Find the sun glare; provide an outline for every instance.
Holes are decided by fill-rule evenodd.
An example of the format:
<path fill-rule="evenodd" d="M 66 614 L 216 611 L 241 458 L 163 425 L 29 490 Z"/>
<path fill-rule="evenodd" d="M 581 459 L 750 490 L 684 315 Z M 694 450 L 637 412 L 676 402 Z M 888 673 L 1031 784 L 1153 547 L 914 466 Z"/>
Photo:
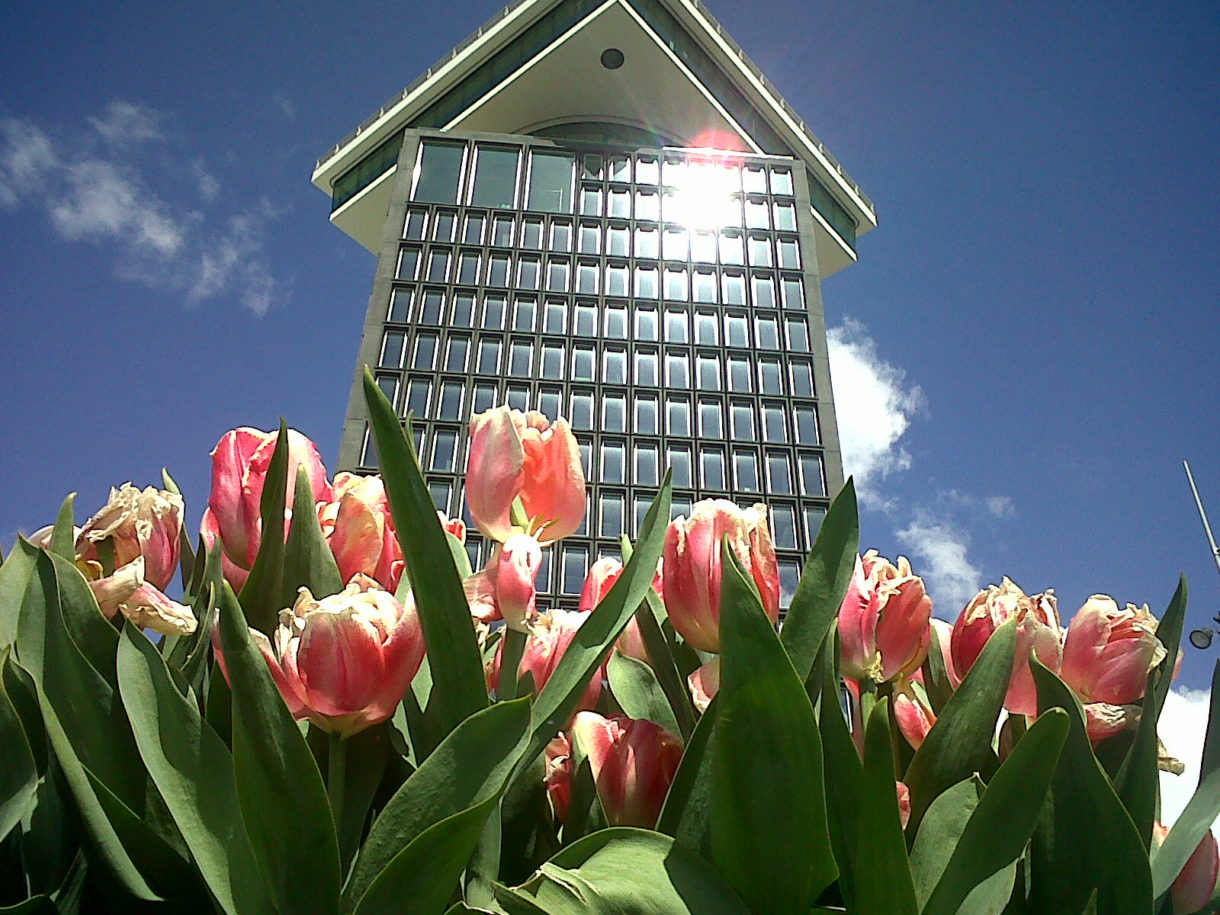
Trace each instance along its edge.
<path fill-rule="evenodd" d="M 695 230 L 707 230 L 740 223 L 740 207 L 735 195 L 740 191 L 740 174 L 736 158 L 721 156 L 687 159 L 678 168 L 676 177 L 672 181 L 673 195 L 667 202 L 667 219 Z"/>

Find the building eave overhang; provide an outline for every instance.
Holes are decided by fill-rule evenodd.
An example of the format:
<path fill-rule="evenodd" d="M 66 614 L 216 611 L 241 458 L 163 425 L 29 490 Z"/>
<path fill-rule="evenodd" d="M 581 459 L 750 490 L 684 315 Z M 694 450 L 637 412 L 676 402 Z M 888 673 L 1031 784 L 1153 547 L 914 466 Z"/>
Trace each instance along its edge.
<path fill-rule="evenodd" d="M 392 99 L 318 160 L 312 182 L 330 196 L 335 181 L 384 140 L 411 122 L 420 113 L 563 0 L 516 0 L 481 26 L 477 31 Z M 657 0 L 676 18 L 808 168 L 829 189 L 857 223 L 857 236 L 877 226 L 874 205 L 836 160 L 699 0 Z"/>

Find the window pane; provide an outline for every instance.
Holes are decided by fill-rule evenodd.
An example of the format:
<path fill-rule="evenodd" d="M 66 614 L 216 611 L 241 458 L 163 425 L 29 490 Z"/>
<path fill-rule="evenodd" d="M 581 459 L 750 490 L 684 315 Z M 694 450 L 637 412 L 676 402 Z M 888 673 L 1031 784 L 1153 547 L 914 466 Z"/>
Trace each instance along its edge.
<path fill-rule="evenodd" d="M 624 483 L 624 447 L 621 443 L 605 442 L 602 446 L 602 461 L 601 482 L 614 483 Z M 616 535 L 620 532 L 616 531 Z"/>
<path fill-rule="evenodd" d="M 825 488 L 822 459 L 819 455 L 803 453 L 799 457 L 802 488 L 803 494 L 807 496 L 825 496 Z"/>
<path fill-rule="evenodd" d="M 802 397 L 814 397 L 814 388 L 811 364 L 804 362 L 794 361 L 790 367 L 793 396 Z"/>
<path fill-rule="evenodd" d="M 653 387 L 658 386 L 659 382 L 658 361 L 658 353 L 654 350 L 643 350 L 635 352 L 635 381 L 637 385 Z"/>
<path fill-rule="evenodd" d="M 705 489 L 722 490 L 726 489 L 725 468 L 725 457 L 722 451 L 711 449 L 701 451 L 700 457 L 701 463 L 701 487 Z"/>
<path fill-rule="evenodd" d="M 473 413 L 484 412 L 499 403 L 497 385 L 493 383 L 480 383 L 475 385 L 474 396 L 471 409 Z"/>
<path fill-rule="evenodd" d="M 790 202 L 776 202 L 774 207 L 775 211 L 775 225 L 777 229 L 792 231 L 796 229 L 796 223 L 795 206 Z"/>
<path fill-rule="evenodd" d="M 595 350 L 590 346 L 575 346 L 573 350 L 572 373 L 574 379 L 582 381 L 594 381 L 595 359 Z"/>
<path fill-rule="evenodd" d="M 561 334 L 566 333 L 566 304 L 562 301 L 548 300 L 545 307 L 544 328 L 544 333 Z"/>
<path fill-rule="evenodd" d="M 403 237 L 412 240 L 423 240 L 427 216 L 426 210 L 412 209 L 407 212 L 404 224 Z"/>
<path fill-rule="evenodd" d="M 508 254 L 502 253 L 494 253 L 490 255 L 488 263 L 487 285 L 501 287 L 507 287 L 510 258 Z"/>
<path fill-rule="evenodd" d="M 792 490 L 791 474 L 787 454 L 771 452 L 767 456 L 767 464 L 768 486 L 770 493 L 790 494 Z"/>
<path fill-rule="evenodd" d="M 652 395 L 640 395 L 635 398 L 635 427 L 634 431 L 640 434 L 654 435 L 659 433 L 658 424 L 658 400 Z"/>
<path fill-rule="evenodd" d="M 728 313 L 725 317 L 725 333 L 727 345 L 735 347 L 749 347 L 747 317 L 743 314 Z"/>
<path fill-rule="evenodd" d="M 765 193 L 767 189 L 765 172 L 761 166 L 747 166 L 743 171 L 743 189 L 749 193 Z"/>
<path fill-rule="evenodd" d="M 694 301 L 702 303 L 714 303 L 718 302 L 716 276 L 714 270 L 695 270 L 693 276 L 693 284 L 694 290 L 693 297 Z"/>
<path fill-rule="evenodd" d="M 594 337 L 597 333 L 597 315 L 596 306 L 582 302 L 575 306 L 574 332 L 578 336 Z"/>
<path fill-rule="evenodd" d="M 779 443 L 788 442 L 785 418 L 785 406 L 771 404 L 763 404 L 763 428 L 765 441 Z"/>
<path fill-rule="evenodd" d="M 510 408 L 523 411 L 529 410 L 530 392 L 528 387 L 517 384 L 509 384 L 507 388 L 505 401 Z"/>
<path fill-rule="evenodd" d="M 720 263 L 728 265 L 740 265 L 744 263 L 743 243 L 741 234 L 737 232 L 722 232 L 719 237 Z"/>
<path fill-rule="evenodd" d="M 659 170 L 659 164 L 656 158 L 652 156 L 642 156 L 637 159 L 636 166 L 636 183 L 654 185 L 658 183 L 660 175 Z"/>
<path fill-rule="evenodd" d="M 465 337 L 450 337 L 447 346 L 445 365 L 445 371 L 462 372 L 466 371 L 469 346 L 469 339 Z"/>
<path fill-rule="evenodd" d="M 611 188 L 608 197 L 608 215 L 612 217 L 629 218 L 631 214 L 631 196 L 629 190 L 622 188 Z"/>
<path fill-rule="evenodd" d="M 779 363 L 771 360 L 760 360 L 759 368 L 761 392 L 765 394 L 784 394 L 781 368 Z"/>
<path fill-rule="evenodd" d="M 636 265 L 635 270 L 635 294 L 636 298 L 656 299 L 659 295 L 659 282 L 658 278 L 659 272 L 655 266 L 648 266 Z"/>
<path fill-rule="evenodd" d="M 556 342 L 548 342 L 543 344 L 542 351 L 541 374 L 543 378 L 552 379 L 561 379 L 564 374 L 564 344 Z M 553 418 L 559 414 L 548 414 L 548 418 Z"/>
<path fill-rule="evenodd" d="M 542 219 L 534 217 L 525 217 L 522 222 L 520 247 L 529 249 L 540 250 L 542 246 Z"/>
<path fill-rule="evenodd" d="M 465 220 L 462 241 L 469 244 L 482 244 L 483 240 L 483 232 L 486 219 L 482 214 L 475 213 L 466 216 Z"/>
<path fill-rule="evenodd" d="M 513 330 L 533 331 L 534 327 L 537 304 L 536 300 L 530 297 L 518 296 L 514 303 Z"/>
<path fill-rule="evenodd" d="M 728 359 L 729 390 L 735 393 L 753 393 L 752 374 L 749 359 L 744 357 L 732 357 Z"/>
<path fill-rule="evenodd" d="M 412 361 L 412 368 L 430 370 L 433 366 L 438 339 L 437 334 L 433 333 L 419 333 L 416 338 L 414 355 Z"/>
<path fill-rule="evenodd" d="M 608 537 L 619 537 L 624 531 L 623 520 L 624 496 L 617 493 L 602 493 L 599 499 L 600 505 L 599 536 Z"/>
<path fill-rule="evenodd" d="M 706 231 L 696 231 L 690 234 L 690 260 L 699 263 L 715 264 L 717 258 L 717 237 L 715 233 Z"/>
<path fill-rule="evenodd" d="M 484 297 L 484 305 L 482 325 L 484 329 L 499 329 L 503 327 L 506 307 L 506 299 L 500 295 L 489 295 Z"/>
<path fill-rule="evenodd" d="M 684 227 L 676 226 L 666 226 L 664 236 L 664 257 L 669 260 L 685 261 L 689 259 L 689 233 Z"/>
<path fill-rule="evenodd" d="M 658 484 L 658 472 L 659 454 L 657 445 L 637 445 L 635 449 L 635 477 L 634 481 L 636 485 L 654 486 Z"/>
<path fill-rule="evenodd" d="M 627 225 L 611 225 L 607 231 L 606 253 L 610 255 L 628 256 L 630 252 L 630 231 Z"/>
<path fill-rule="evenodd" d="M 562 582 L 562 592 L 567 595 L 579 595 L 582 589 L 587 572 L 588 553 L 584 549 L 565 545 L 563 555 Z"/>
<path fill-rule="evenodd" d="M 580 227 L 579 244 L 579 253 L 597 254 L 600 253 L 600 228 L 596 223 L 592 224 L 582 223 Z"/>
<path fill-rule="evenodd" d="M 427 415 L 428 402 L 431 384 L 427 379 L 412 379 L 408 384 L 405 408 L 408 413 L 413 413 L 417 419 Z"/>
<path fill-rule="evenodd" d="M 505 215 L 498 215 L 493 218 L 492 244 L 496 246 L 507 247 L 513 245 L 514 225 L 514 221 L 513 217 Z"/>
<path fill-rule="evenodd" d="M 609 384 L 626 384 L 627 378 L 627 355 L 625 349 L 607 348 L 603 355 L 603 373 L 602 382 Z"/>
<path fill-rule="evenodd" d="M 574 171 L 574 157 L 568 154 L 555 152 L 545 152 L 534 150 L 530 154 L 531 165 L 527 208 L 549 212 L 572 212 L 572 191 Z"/>
<path fill-rule="evenodd" d="M 517 287 L 524 289 L 539 289 L 539 260 L 535 257 L 522 256 L 519 261 Z"/>
<path fill-rule="evenodd" d="M 400 251 L 399 260 L 396 272 L 396 278 L 402 280 L 411 280 L 416 278 L 420 251 L 417 246 L 405 246 Z"/>
<path fill-rule="evenodd" d="M 501 343 L 497 340 L 491 339 L 484 339 L 480 341 L 477 371 L 483 374 L 498 374 Z"/>
<path fill-rule="evenodd" d="M 731 429 L 733 438 L 742 441 L 754 441 L 756 437 L 756 432 L 754 424 L 754 412 L 751 404 L 734 402 L 731 407 Z"/>
<path fill-rule="evenodd" d="M 538 403 L 538 409 L 545 417 L 552 418 L 561 416 L 563 412 L 562 405 L 562 395 L 560 391 L 543 389 L 539 394 Z"/>
<path fill-rule="evenodd" d="M 692 475 L 692 466 L 691 455 L 689 447 L 684 445 L 670 445 L 667 450 L 667 461 L 673 472 L 673 486 L 680 488 L 684 488 L 693 486 Z"/>
<path fill-rule="evenodd" d="M 757 344 L 759 348 L 775 350 L 780 349 L 779 342 L 778 320 L 774 314 L 761 314 L 756 317 Z"/>
<path fill-rule="evenodd" d="M 393 290 L 387 318 L 388 321 L 398 323 L 406 323 L 409 319 L 414 292 L 411 288 Z"/>
<path fill-rule="evenodd" d="M 768 229 L 770 227 L 767 203 L 764 199 L 747 198 L 745 205 L 746 225 L 750 228 Z"/>
<path fill-rule="evenodd" d="M 629 273 L 627 264 L 608 264 L 606 271 L 606 279 L 605 294 L 615 296 L 627 296 L 629 285 L 628 281 Z"/>
<path fill-rule="evenodd" d="M 452 472 L 454 465 L 456 450 L 456 433 L 448 430 L 440 430 L 435 433 L 431 466 L 432 470 L 442 472 Z"/>
<path fill-rule="evenodd" d="M 434 141 L 423 141 L 421 157 L 413 200 L 436 203 L 457 203 L 465 145 Z"/>
<path fill-rule="evenodd" d="M 699 390 L 716 391 L 721 390 L 720 365 L 719 360 L 716 356 L 701 355 L 697 356 L 697 381 Z"/>
<path fill-rule="evenodd" d="M 794 193 L 793 188 L 793 182 L 791 170 L 784 169 L 773 169 L 771 172 L 771 193 L 778 195 L 786 195 L 790 196 Z"/>
<path fill-rule="evenodd" d="M 404 333 L 399 331 L 387 331 L 384 335 L 380 366 L 397 368 L 401 367 L 405 337 Z"/>
<path fill-rule="evenodd" d="M 437 412 L 440 419 L 461 420 L 465 418 L 462 414 L 462 403 L 464 391 L 464 384 L 459 381 L 443 381 L 440 387 L 441 392 L 439 408 Z"/>
<path fill-rule="evenodd" d="M 444 294 L 438 290 L 426 290 L 422 296 L 419 319 L 421 323 L 436 325 L 441 323 L 444 304 Z"/>
<path fill-rule="evenodd" d="M 677 436 L 691 436 L 690 400 L 679 397 L 668 397 L 667 402 L 667 434 Z"/>
<path fill-rule="evenodd" d="M 753 304 L 757 307 L 775 307 L 776 303 L 774 281 L 771 276 L 763 274 L 755 274 L 752 278 L 752 288 Z"/>
<path fill-rule="evenodd" d="M 783 277 L 782 284 L 783 304 L 785 308 L 798 309 L 805 309 L 805 304 L 803 294 L 803 285 L 800 277 Z"/>
<path fill-rule="evenodd" d="M 752 266 L 761 267 L 773 267 L 771 242 L 767 235 L 753 234 L 749 238 L 749 261 Z"/>
<path fill-rule="evenodd" d="M 690 387 L 688 359 L 684 354 L 676 353 L 666 353 L 666 382 L 669 387 L 686 388 Z"/>
<path fill-rule="evenodd" d="M 531 377 L 532 345 L 529 341 L 514 341 L 511 345 L 509 371 L 510 375 L 518 377 Z"/>
<path fill-rule="evenodd" d="M 577 291 L 582 293 L 595 294 L 599 293 L 599 268 L 595 262 L 587 262 L 581 261 L 578 267 L 577 282 Z"/>
<path fill-rule="evenodd" d="M 640 258 L 659 258 L 659 233 L 656 227 L 648 226 L 641 226 L 636 228 L 635 237 L 635 257 Z"/>
<path fill-rule="evenodd" d="M 459 257 L 459 262 L 457 282 L 470 285 L 477 283 L 480 264 L 480 252 L 462 251 Z"/>
<path fill-rule="evenodd" d="M 603 429 L 608 432 L 626 432 L 626 397 L 622 394 L 604 395 L 603 404 Z"/>
<path fill-rule="evenodd" d="M 570 252 L 572 245 L 572 223 L 567 220 L 554 220 L 551 225 L 549 245 L 551 251 Z"/>
<path fill-rule="evenodd" d="M 658 338 L 658 320 L 657 309 L 650 307 L 636 307 L 635 312 L 635 339 L 655 342 Z"/>
<path fill-rule="evenodd" d="M 446 249 L 433 249 L 429 253 L 427 279 L 432 282 L 445 282 L 447 278 L 449 259 L 449 253 Z"/>
<path fill-rule="evenodd" d="M 684 344 L 689 342 L 688 317 L 685 311 L 674 309 L 667 309 L 665 313 L 665 342 L 670 343 L 677 343 Z"/>
<path fill-rule="evenodd" d="M 720 405 L 713 401 L 699 401 L 699 436 L 706 438 L 723 438 L 723 430 Z"/>
<path fill-rule="evenodd" d="M 471 293 L 460 292 L 454 295 L 452 322 L 455 325 L 465 327 L 473 326 L 475 298 Z"/>
<path fill-rule="evenodd" d="M 515 196 L 518 156 L 518 149 L 510 147 L 481 146 L 477 146 L 473 189 L 470 202 L 476 206 L 511 208 L 515 205 Z"/>
<path fill-rule="evenodd" d="M 819 444 L 820 439 L 816 412 L 813 407 L 798 407 L 793 412 L 795 423 L 797 440 L 802 444 Z"/>
<path fill-rule="evenodd" d="M 602 194 L 599 188 L 586 186 L 581 188 L 581 202 L 580 211 L 582 215 L 593 216 L 600 216 L 602 212 Z"/>
<path fill-rule="evenodd" d="M 796 528 L 795 509 L 792 505 L 771 505 L 772 525 L 772 531 L 775 539 L 774 544 L 777 548 L 786 549 L 798 549 Z"/>
<path fill-rule="evenodd" d="M 733 454 L 735 485 L 739 490 L 754 492 L 759 491 L 757 457 L 753 452 L 745 450 L 735 450 Z"/>
<path fill-rule="evenodd" d="M 593 399 L 591 393 L 575 392 L 572 396 L 571 421 L 573 428 L 582 431 L 587 431 L 593 429 Z"/>
<path fill-rule="evenodd" d="M 727 305 L 745 305 L 745 278 L 743 274 L 735 272 L 726 272 L 722 278 L 723 292 L 723 303 Z"/>
<path fill-rule="evenodd" d="M 566 292 L 569 287 L 569 278 L 570 264 L 565 260 L 548 260 L 546 286 L 547 290 Z"/>
<path fill-rule="evenodd" d="M 796 239 L 782 238 L 778 240 L 779 260 L 779 266 L 783 268 L 796 269 L 800 267 L 799 247 Z"/>

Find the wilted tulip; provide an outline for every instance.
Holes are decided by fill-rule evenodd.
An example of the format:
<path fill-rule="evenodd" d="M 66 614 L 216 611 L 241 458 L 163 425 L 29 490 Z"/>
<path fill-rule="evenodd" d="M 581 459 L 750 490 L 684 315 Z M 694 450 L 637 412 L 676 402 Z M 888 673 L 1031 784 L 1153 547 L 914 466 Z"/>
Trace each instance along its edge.
<path fill-rule="evenodd" d="M 76 540 L 76 555 L 79 560 L 96 562 L 117 569 L 142 556 L 144 580 L 160 591 L 165 589 L 172 580 L 179 563 L 183 508 L 183 500 L 179 494 L 148 487 L 142 491 L 128 482 L 118 489 L 112 488 L 106 505 L 85 523 Z"/>
<path fill-rule="evenodd" d="M 403 554 L 398 543 L 382 479 L 379 475 L 361 476 L 344 472 L 336 475 L 333 486 L 333 500 L 319 503 L 317 510 L 321 529 L 334 556 L 343 582 L 348 582 L 357 573 L 367 575 L 391 593 L 397 588 L 404 566 Z"/>
<path fill-rule="evenodd" d="M 670 621 L 691 646 L 701 651 L 720 652 L 719 626 L 722 577 L 721 560 L 721 539 L 727 534 L 731 548 L 757 586 L 766 615 L 774 622 L 779 618 L 779 572 L 768 526 L 766 506 L 759 504 L 745 510 L 726 500 L 705 500 L 695 504 L 689 519 L 680 517 L 669 523 L 664 546 L 662 570 L 664 585 L 663 590 Z"/>
<path fill-rule="evenodd" d="M 255 629 L 250 630 L 290 711 L 298 718 L 306 718 L 327 732 L 347 737 L 392 716 L 419 668 L 426 650 L 422 630 L 412 599 L 404 606 L 367 576 L 357 575 L 341 593 L 317 601 L 307 588 L 302 588 L 293 608 L 280 611 L 279 623 L 270 640 Z M 218 628 L 213 627 L 213 646 L 223 667 Z"/>
<path fill-rule="evenodd" d="M 191 608 L 172 600 L 144 578 L 145 560 L 143 556 L 138 557 L 118 568 L 109 576 L 104 575 L 101 564 L 94 560 L 78 560 L 77 566 L 86 578 L 103 614 L 110 620 L 120 613 L 137 626 L 150 629 L 164 635 L 189 635 L 195 632 L 198 624 Z"/>
<path fill-rule="evenodd" d="M 244 427 L 225 433 L 212 453 L 212 488 L 201 526 L 201 534 L 210 550 L 219 538 L 222 545 L 222 564 L 225 577 L 236 591 L 243 585 L 256 558 L 262 537 L 260 509 L 261 499 L 278 434 Z M 298 467 L 305 466 L 312 488 L 314 502 L 330 502 L 332 494 L 317 447 L 297 430 L 289 430 L 289 456 L 287 474 L 286 507 L 290 511 L 293 501 Z"/>
<path fill-rule="evenodd" d="M 527 674 L 531 675 L 535 692 L 540 691 L 549 680 L 579 628 L 588 617 L 588 613 L 558 609 L 553 609 L 537 615 L 530 623 L 518 670 L 518 681 Z M 595 671 L 577 706 L 578 709 L 590 709 L 595 707 L 601 691 L 602 670 Z M 501 668 L 504 644 L 502 639 L 487 672 L 489 688 L 498 690 L 503 674 Z"/>
<path fill-rule="evenodd" d="M 1215 836 L 1209 828 L 1169 889 L 1175 915 L 1185 915 L 1203 910 L 1210 901 L 1216 889 L 1217 879 L 1220 874 L 1220 853 Z M 1161 846 L 1170 830 L 1158 822 L 1153 826 L 1153 838 L 1156 845 Z"/>
<path fill-rule="evenodd" d="M 1032 651 L 1043 665 L 1058 673 L 1062 657 L 1061 632 L 1055 599 L 1051 591 L 1030 597 L 1006 576 L 999 586 L 992 585 L 977 594 L 963 610 L 954 626 L 951 647 L 955 678 L 964 678 L 994 631 L 1013 616 L 1018 620 L 1014 661 L 1004 706 L 1011 713 L 1031 716 L 1037 714 L 1037 693 L 1028 660 Z"/>
<path fill-rule="evenodd" d="M 1117 705 L 1134 704 L 1144 696 L 1148 673 L 1164 660 L 1166 653 L 1156 635 L 1158 622 L 1145 606 L 1138 608 L 1130 604 L 1121 610 L 1112 598 L 1104 595 L 1092 595 L 1068 624 L 1059 676 L 1074 689 L 1083 703 L 1102 702 Z"/>
<path fill-rule="evenodd" d="M 927 654 L 930 636 L 929 623 L 932 605 L 921 579 L 913 575 L 908 559 L 900 556 L 896 566 L 872 550 L 856 560 L 855 570 L 838 614 L 843 674 L 854 679 L 869 679 L 878 683 L 888 682 L 898 675 L 910 675 L 919 668 Z"/>
<path fill-rule="evenodd" d="M 655 824 L 681 758 L 683 746 L 676 737 L 658 725 L 646 719 L 634 719 L 618 716 L 607 719 L 593 712 L 581 712 L 575 718 L 569 732 L 569 739 L 581 748 L 589 761 L 598 796 L 610 826 L 636 826 L 650 830 Z"/>
<path fill-rule="evenodd" d="M 552 423 L 535 410 L 525 413 L 500 406 L 474 416 L 470 426 L 470 446 L 466 480 L 466 503 L 478 529 L 490 538 L 504 543 L 514 532 L 512 506 L 519 497 L 527 524 L 525 530 L 546 545 L 575 532 L 583 522 L 586 505 L 585 481 L 578 444 L 568 424 L 560 419 Z"/>
<path fill-rule="evenodd" d="M 523 632 L 528 631 L 528 625 L 536 616 L 535 607 L 536 595 L 535 580 L 542 561 L 541 546 L 531 535 L 518 532 L 513 534 L 503 543 L 497 544 L 486 567 L 466 579 L 463 584 L 472 616 L 486 623 L 503 619 L 510 628 Z"/>

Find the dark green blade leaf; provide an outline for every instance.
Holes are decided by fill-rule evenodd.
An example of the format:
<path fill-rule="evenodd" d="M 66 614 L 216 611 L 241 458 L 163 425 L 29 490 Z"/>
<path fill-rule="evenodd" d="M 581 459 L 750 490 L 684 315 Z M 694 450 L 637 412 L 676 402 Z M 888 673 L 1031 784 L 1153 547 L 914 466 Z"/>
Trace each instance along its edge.
<path fill-rule="evenodd" d="M 930 642 L 928 654 L 922 667 L 924 688 L 934 713 L 938 715 L 954 693 L 944 662 L 944 652 L 947 648 L 942 649 L 938 630 L 933 625 L 930 629 Z"/>
<path fill-rule="evenodd" d="M 652 915 L 714 915 L 747 912 L 740 899 L 708 863 L 667 836 L 639 829 L 619 827 L 598 831 L 561 850 L 522 888 L 506 891 L 533 903 L 539 911 L 551 913 L 589 912 L 594 913 L 648 913 Z M 519 911 L 506 905 L 506 911 Z"/>
<path fill-rule="evenodd" d="M 359 848 L 372 802 L 380 786 L 386 769 L 389 751 L 388 724 L 381 724 L 367 729 L 347 739 L 345 787 L 339 832 L 341 861 L 345 872 Z"/>
<path fill-rule="evenodd" d="M 806 912 L 819 894 L 838 875 L 828 836 L 822 777 L 822 751 L 815 716 L 803 683 L 763 610 L 756 590 L 725 539 L 721 545 L 722 587 L 720 623 L 721 663 L 720 713 L 712 749 L 712 780 L 711 831 L 712 863 L 748 906 L 755 911 Z"/>
<path fill-rule="evenodd" d="M 116 684 L 115 655 L 119 640 L 118 631 L 103 615 L 89 585 L 73 563 L 51 552 L 49 556 L 55 574 L 60 610 L 65 628 L 73 645 L 87 660 L 94 670 L 112 684 Z"/>
<path fill-rule="evenodd" d="M 355 909 L 356 915 L 400 915 L 405 907 L 420 913 L 442 912 L 458 888 L 458 881 L 490 815 L 495 809 L 499 797 L 492 796 L 470 808 L 454 814 L 427 828 L 396 855 L 380 873 L 361 898 Z"/>
<path fill-rule="evenodd" d="M 859 545 L 859 527 L 856 495 L 853 481 L 850 477 L 825 516 L 782 627 L 781 640 L 802 682 L 808 679 L 814 660 L 831 624 L 836 618 L 852 574 Z"/>
<path fill-rule="evenodd" d="M 820 732 L 827 772 L 831 773 L 827 788 L 829 834 L 839 868 L 839 887 L 845 902 L 849 908 L 854 904 L 856 875 L 854 862 L 857 845 L 858 817 L 860 799 L 865 792 L 864 771 L 839 700 L 840 680 L 835 676 L 832 665 L 826 664 L 822 672 L 824 680 L 819 709 Z M 825 645 L 837 653 L 837 634 L 832 630 L 832 637 Z"/>
<path fill-rule="evenodd" d="M 625 713 L 631 718 L 651 720 L 665 728 L 675 735 L 681 733 L 669 702 L 661 688 L 651 666 L 613 651 L 607 664 L 607 673 L 611 691 Z"/>
<path fill-rule="evenodd" d="M 266 884 L 281 911 L 337 910 L 340 893 L 339 855 L 335 827 L 317 764 L 271 677 L 265 660 L 253 641 L 236 598 L 225 583 L 218 625 L 232 692 L 232 743 L 237 797 L 251 847 Z"/>
<path fill-rule="evenodd" d="M 24 539 L 19 537 L 13 549 L 0 569 L 0 649 L 12 646 L 16 639 L 19 620 L 22 610 L 22 600 L 34 571 L 37 560 L 41 553 Z"/>
<path fill-rule="evenodd" d="M 917 830 L 924 812 L 939 793 L 978 772 L 988 776 L 996 764 L 992 744 L 996 724 L 1007 689 L 1014 660 L 1016 618 L 995 630 L 956 692 L 946 705 L 909 765 L 904 777 L 911 794 L 911 827 Z"/>
<path fill-rule="evenodd" d="M 1209 717 L 1205 737 L 1200 770 L 1200 777 L 1204 778 L 1220 766 L 1220 660 L 1216 661 L 1211 682 Z"/>
<path fill-rule="evenodd" d="M 862 792 L 857 799 L 856 852 L 852 867 L 854 891 L 853 910 L 866 915 L 914 915 L 918 910 L 899 814 L 887 698 L 882 698 L 873 708 L 866 725 Z"/>
<path fill-rule="evenodd" d="M 1044 714 L 1052 708 L 1062 708 L 1069 717 L 1070 726 L 1032 842 L 1030 857 L 1030 906 L 1032 911 L 1083 911 L 1094 888 L 1098 891 L 1098 912 L 1152 913 L 1152 885 L 1147 855 L 1136 829 L 1093 753 L 1086 732 L 1083 711 L 1072 690 L 1034 657 L 1031 662 L 1038 693 L 1039 708 Z"/>
<path fill-rule="evenodd" d="M 34 753 L 17 707 L 10 698 L 4 682 L 0 678 L 0 747 L 4 747 L 0 755 L 0 842 L 4 839 L 15 825 L 21 821 L 35 797 L 38 781 L 38 773 Z M 0 667 L 7 667 L 9 663 L 8 651 L 0 651 Z"/>
<path fill-rule="evenodd" d="M 679 673 L 670 646 L 658 622 L 658 617 L 664 614 L 664 608 L 660 598 L 653 590 L 646 595 L 646 601 L 636 610 L 635 617 L 650 663 L 659 685 L 667 699 L 679 729 L 673 733 L 680 735 L 685 742 L 689 740 L 696 726 L 696 715 L 687 684 Z"/>
<path fill-rule="evenodd" d="M 53 527 L 48 547 L 49 551 L 70 561 L 75 559 L 74 501 L 77 493 L 71 493 L 65 499 L 62 504 Z"/>
<path fill-rule="evenodd" d="M 449 734 L 461 721 L 487 706 L 488 700 L 477 640 L 460 578 L 411 442 L 389 402 L 366 367 L 364 375 L 364 391 L 375 444 L 387 496 L 428 649 L 428 654 L 435 687 L 427 712 L 439 718 L 441 734 Z"/>
<path fill-rule="evenodd" d="M 180 574 L 182 585 L 186 587 L 193 574 L 195 555 L 185 523 L 180 529 L 179 539 L 180 555 Z M 167 491 L 182 497 L 180 488 L 167 469 L 163 467 L 162 472 L 163 487 Z"/>
<path fill-rule="evenodd" d="M 712 784 L 712 758 L 709 749 L 712 742 L 719 714 L 719 702 L 713 699 L 685 746 L 682 758 L 666 798 L 656 829 L 660 832 L 673 837 L 678 844 L 705 858 L 711 858 L 711 842 L 710 827 Z"/>
<path fill-rule="evenodd" d="M 162 658 L 148 639 L 131 626 L 125 626 L 118 653 L 118 669 L 121 693 L 131 721 L 142 759 L 188 844 L 205 882 L 223 911 L 237 913 L 262 910 L 270 905 L 242 823 L 231 757 L 227 749 L 191 704 L 173 685 Z"/>
<path fill-rule="evenodd" d="M 290 445 L 286 423 L 281 419 L 279 432 L 266 475 L 260 502 L 261 536 L 259 551 L 240 595 L 241 601 L 250 625 L 270 636 L 277 624 L 279 610 L 292 605 L 281 603 L 284 590 L 285 544 L 284 532 Z M 313 504 L 312 493 L 308 504 Z"/>
<path fill-rule="evenodd" d="M 1188 599 L 1188 590 L 1185 576 L 1180 576 L 1178 585 L 1167 609 L 1159 622 L 1156 634 L 1165 649 L 1166 657 L 1158 669 L 1157 700 L 1157 717 L 1158 717 L 1171 687 L 1172 676 L 1180 646 Z"/>
<path fill-rule="evenodd" d="M 926 915 L 953 915 L 973 889 L 1017 860 L 1022 853 L 1037 823 L 1069 729 L 1068 715 L 1060 709 L 1050 709 L 1036 721 L 995 774 L 956 843 L 951 857 L 923 910 Z"/>
<path fill-rule="evenodd" d="M 484 801 L 497 801 L 524 746 L 529 719 L 529 698 L 498 703 L 473 715 L 453 730 L 397 791 L 374 822 L 343 893 L 350 906 L 356 904 L 393 860 L 424 832 L 449 817 L 480 807 Z M 468 859 L 481 829 L 481 822 L 465 855 Z"/>
<path fill-rule="evenodd" d="M 652 588 L 652 581 L 660 559 L 670 511 L 672 489 L 671 474 L 667 472 L 659 493 L 643 520 L 638 541 L 621 575 L 606 596 L 579 628 L 550 678 L 535 701 L 531 717 L 533 732 L 531 745 L 525 756 L 525 765 L 544 749 L 549 740 L 569 721 L 587 684 L 639 605 Z"/>
<path fill-rule="evenodd" d="M 321 530 L 316 512 L 306 508 L 313 506 L 313 493 L 306 467 L 299 467 L 293 504 L 300 509 L 294 511 L 285 550 L 281 607 L 291 607 L 295 601 L 300 587 L 308 587 L 316 599 L 332 595 L 342 590 L 343 583 L 333 554 Z"/>

